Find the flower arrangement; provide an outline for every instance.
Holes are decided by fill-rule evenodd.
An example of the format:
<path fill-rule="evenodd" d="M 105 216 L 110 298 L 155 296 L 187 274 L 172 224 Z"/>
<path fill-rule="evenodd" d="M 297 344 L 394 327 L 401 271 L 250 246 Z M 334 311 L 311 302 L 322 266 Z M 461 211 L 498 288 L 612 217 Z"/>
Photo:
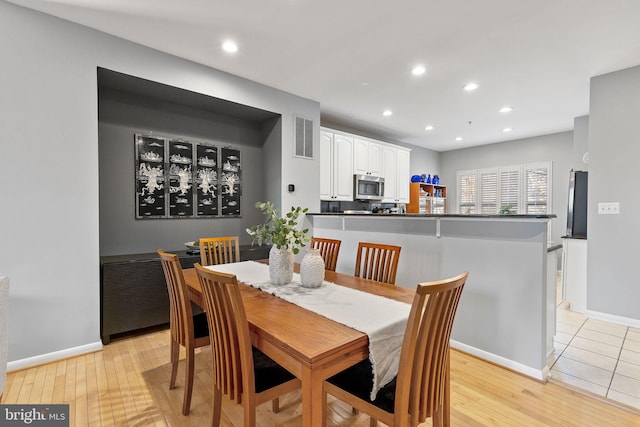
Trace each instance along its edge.
<path fill-rule="evenodd" d="M 265 223 L 245 229 L 252 239 L 252 243 L 258 243 L 259 246 L 265 243 L 271 243 L 279 249 L 290 249 L 294 254 L 298 254 L 301 247 L 310 241 L 310 237 L 307 235 L 308 229 L 301 230 L 298 226 L 298 218 L 307 212 L 308 208 L 293 207 L 283 218 L 273 203 L 269 202 L 258 202 L 254 205 L 261 210 L 265 217 Z"/>

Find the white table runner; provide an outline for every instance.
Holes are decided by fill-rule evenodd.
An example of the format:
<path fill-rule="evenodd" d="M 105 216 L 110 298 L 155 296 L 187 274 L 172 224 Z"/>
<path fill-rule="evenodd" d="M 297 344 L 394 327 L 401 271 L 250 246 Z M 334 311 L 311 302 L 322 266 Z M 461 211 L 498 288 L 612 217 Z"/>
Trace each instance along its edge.
<path fill-rule="evenodd" d="M 299 274 L 294 273 L 293 281 L 286 285 L 273 285 L 269 280 L 268 265 L 252 261 L 240 262 L 206 267 L 212 270 L 236 275 L 238 281 L 267 292 L 308 310 L 367 334 L 369 339 L 369 357 L 373 367 L 373 387 L 370 398 L 374 399 L 379 389 L 391 381 L 397 374 L 402 342 L 411 305 L 380 296 L 342 286 L 326 281 L 318 288 L 302 288 Z"/>

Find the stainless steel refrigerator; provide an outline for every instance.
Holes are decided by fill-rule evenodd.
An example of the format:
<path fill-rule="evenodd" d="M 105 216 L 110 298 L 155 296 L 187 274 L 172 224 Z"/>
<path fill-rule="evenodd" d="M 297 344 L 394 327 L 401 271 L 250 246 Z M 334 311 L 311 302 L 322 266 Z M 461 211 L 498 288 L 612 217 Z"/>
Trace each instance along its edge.
<path fill-rule="evenodd" d="M 567 220 L 567 231 L 566 236 L 576 238 L 587 238 L 587 219 L 588 199 L 587 195 L 588 183 L 588 172 L 584 171 L 572 171 L 570 173 L 569 190 Z"/>

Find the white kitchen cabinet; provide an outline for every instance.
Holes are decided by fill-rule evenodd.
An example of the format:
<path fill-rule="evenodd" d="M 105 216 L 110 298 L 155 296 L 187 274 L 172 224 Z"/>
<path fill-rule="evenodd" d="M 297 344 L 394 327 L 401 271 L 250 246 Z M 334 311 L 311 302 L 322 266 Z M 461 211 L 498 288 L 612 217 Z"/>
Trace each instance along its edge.
<path fill-rule="evenodd" d="M 383 176 L 382 153 L 382 144 L 374 141 L 356 138 L 354 139 L 353 174 L 377 176 Z"/>
<path fill-rule="evenodd" d="M 321 200 L 330 201 L 353 201 L 353 174 L 363 175 L 378 176 L 385 178 L 385 190 L 383 202 L 388 203 L 409 203 L 410 165 L 410 149 L 342 132 L 332 130 L 328 128 L 322 128 L 320 134 L 320 194 Z"/>
<path fill-rule="evenodd" d="M 409 203 L 410 178 L 411 174 L 410 169 L 410 150 L 399 148 L 397 150 L 397 169 L 396 192 L 397 203 Z"/>
<path fill-rule="evenodd" d="M 385 180 L 384 185 L 384 197 L 382 201 L 384 203 L 395 203 L 397 198 L 397 151 L 394 147 L 386 146 L 382 149 L 383 169 L 383 176 Z"/>
<path fill-rule="evenodd" d="M 409 203 L 410 165 L 410 151 L 405 149 L 396 147 L 389 145 L 384 145 L 382 149 L 383 167 L 383 176 L 385 179 L 385 188 L 383 203 Z"/>
<path fill-rule="evenodd" d="M 320 196 L 321 200 L 332 201 L 353 201 L 353 168 L 354 138 L 344 135 L 324 130 L 320 131 Z"/>
<path fill-rule="evenodd" d="M 570 303 L 570 310 L 583 313 L 587 310 L 587 240 L 575 238 L 563 238 L 563 264 L 562 268 L 564 295 L 564 300 Z"/>

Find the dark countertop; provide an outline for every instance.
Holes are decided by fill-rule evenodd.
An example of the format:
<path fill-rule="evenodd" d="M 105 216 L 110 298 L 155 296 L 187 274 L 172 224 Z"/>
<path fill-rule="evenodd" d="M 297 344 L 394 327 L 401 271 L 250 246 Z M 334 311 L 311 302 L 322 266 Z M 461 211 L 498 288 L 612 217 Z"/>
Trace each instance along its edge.
<path fill-rule="evenodd" d="M 305 215 L 314 216 L 341 216 L 364 217 L 395 217 L 418 218 L 476 218 L 478 219 L 489 218 L 510 219 L 508 218 L 523 219 L 549 219 L 558 217 L 554 214 L 544 215 L 527 215 L 521 214 L 499 215 L 498 214 L 492 215 L 449 214 L 420 214 L 406 213 L 408 214 L 376 213 L 367 214 L 359 213 L 345 213 L 324 212 L 320 213 L 308 213 Z"/>
<path fill-rule="evenodd" d="M 133 262 L 151 260 L 159 260 L 158 252 L 126 254 L 101 256 L 100 260 L 102 264 L 107 263 Z M 270 246 L 268 245 L 261 246 L 257 245 L 240 245 L 241 258 L 252 259 L 268 258 Z M 199 250 L 196 252 L 184 250 L 167 252 L 175 254 L 180 258 L 189 257 L 197 257 L 199 260 L 200 254 Z"/>

